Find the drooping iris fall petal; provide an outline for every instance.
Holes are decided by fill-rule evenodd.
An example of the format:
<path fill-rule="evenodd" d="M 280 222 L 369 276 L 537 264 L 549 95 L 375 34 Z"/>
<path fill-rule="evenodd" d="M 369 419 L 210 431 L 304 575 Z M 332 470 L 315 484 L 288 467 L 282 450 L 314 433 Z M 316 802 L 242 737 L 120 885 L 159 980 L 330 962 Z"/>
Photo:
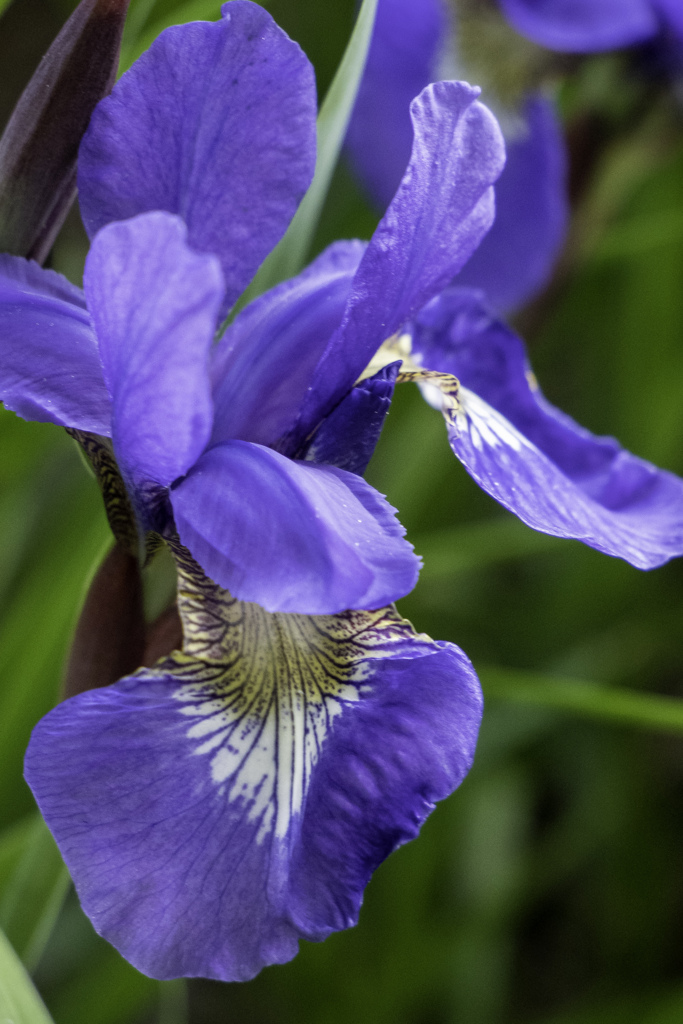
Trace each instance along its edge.
<path fill-rule="evenodd" d="M 481 712 L 481 692 L 471 664 L 458 648 L 417 634 L 393 609 L 319 617 L 271 615 L 256 606 L 240 604 L 192 571 L 184 572 L 179 591 L 186 635 L 184 650 L 107 688 L 86 692 L 56 707 L 35 728 L 26 759 L 26 776 L 73 877 L 82 904 L 97 930 L 139 969 L 155 977 L 200 976 L 226 980 L 247 980 L 268 964 L 286 962 L 296 954 L 299 939 L 319 940 L 356 922 L 365 885 L 376 866 L 399 845 L 414 837 L 435 804 L 459 784 L 471 765 Z"/>
<path fill-rule="evenodd" d="M 683 480 L 625 451 L 613 438 L 597 438 L 547 402 L 536 385 L 522 343 L 508 327 L 489 313 L 479 293 L 453 288 L 426 308 L 416 322 L 413 336 L 415 356 L 425 367 L 454 375 L 460 382 L 460 408 L 448 430 L 452 449 L 479 485 L 533 528 L 562 537 L 575 538 L 610 555 L 621 557 L 643 570 L 652 568 L 683 552 Z"/>

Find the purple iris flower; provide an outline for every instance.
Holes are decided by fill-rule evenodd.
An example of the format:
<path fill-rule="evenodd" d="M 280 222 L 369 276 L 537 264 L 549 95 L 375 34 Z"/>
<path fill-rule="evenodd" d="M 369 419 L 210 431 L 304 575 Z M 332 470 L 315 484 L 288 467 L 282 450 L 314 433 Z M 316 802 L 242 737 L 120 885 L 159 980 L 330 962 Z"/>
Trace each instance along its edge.
<path fill-rule="evenodd" d="M 310 65 L 260 8 L 233 0 L 220 23 L 197 23 L 166 33 L 98 107 L 79 152 L 79 193 L 84 222 L 93 239 L 82 292 L 21 259 L 4 257 L 0 314 L 5 339 L 0 398 L 23 416 L 111 437 L 118 464 L 144 524 L 149 489 L 166 488 L 180 538 L 213 580 L 238 597 L 274 610 L 325 614 L 355 607 L 380 607 L 411 590 L 419 565 L 387 503 L 357 476 L 295 459 L 311 431 L 350 389 L 382 342 L 434 295 L 469 257 L 493 219 L 492 183 L 503 164 L 503 148 L 496 123 L 466 84 L 442 83 L 423 93 L 416 106 L 417 145 L 409 177 L 367 249 L 359 243 L 334 245 L 301 275 L 250 305 L 213 346 L 219 319 L 232 305 L 287 225 L 311 178 L 315 159 L 314 84 Z"/>
<path fill-rule="evenodd" d="M 425 89 L 412 106 L 415 142 L 408 172 L 370 243 L 337 243 L 299 275 L 248 305 L 214 345 L 218 325 L 283 232 L 312 176 L 315 156 L 315 89 L 310 64 L 264 10 L 245 0 L 232 0 L 217 23 L 195 23 L 167 30 L 98 106 L 79 152 L 79 193 L 84 222 L 92 238 L 82 292 L 57 275 L 19 258 L 3 257 L 0 266 L 0 398 L 20 415 L 96 435 L 114 454 L 141 529 L 162 533 L 176 558 L 184 648 L 108 687 L 83 693 L 57 706 L 35 728 L 26 759 L 26 775 L 95 927 L 141 970 L 160 978 L 191 974 L 229 980 L 250 978 L 266 964 L 290 960 L 301 937 L 316 940 L 355 922 L 370 873 L 393 849 L 414 836 L 434 804 L 458 786 L 472 760 L 481 711 L 481 693 L 473 668 L 459 649 L 418 634 L 388 604 L 413 586 L 418 564 L 389 505 L 360 476 L 376 441 L 399 368 L 394 364 L 357 383 L 379 346 L 441 293 L 493 222 L 493 184 L 504 162 L 504 147 L 496 121 L 466 84 L 446 81 Z"/>
<path fill-rule="evenodd" d="M 679 0 L 499 0 L 504 13 L 518 31 L 535 42 L 552 50 L 574 52 L 596 52 L 615 49 L 643 42 L 657 35 L 660 31 L 668 29 L 683 41 L 683 6 Z"/>
<path fill-rule="evenodd" d="M 425 396 L 445 412 L 451 448 L 480 486 L 533 528 L 559 536 L 577 538 L 608 554 L 620 556 L 641 568 L 651 568 L 683 552 L 683 481 L 623 451 L 613 439 L 595 438 L 546 402 L 537 387 L 521 341 L 493 314 L 527 300 L 546 279 L 564 234 L 567 217 L 564 150 L 560 128 L 548 103 L 536 96 L 526 106 L 528 135 L 508 146 L 508 162 L 496 185 L 496 222 L 450 288 L 424 308 L 399 338 L 387 342 L 372 367 L 403 358 L 404 379 L 422 380 Z M 432 77 L 448 25 L 442 0 L 380 0 L 369 58 L 347 141 L 350 156 L 368 190 L 380 202 L 387 201 L 408 158 L 412 132 L 408 114 L 409 94 Z M 423 384 L 429 372 L 443 375 Z M 437 386 L 445 388 L 445 404 Z M 454 393 L 453 377 L 461 384 Z"/>
<path fill-rule="evenodd" d="M 508 114 L 503 124 L 506 137 L 507 162 L 496 184 L 496 218 L 491 229 L 459 275 L 457 283 L 483 289 L 493 307 L 504 314 L 525 304 L 547 283 L 565 239 L 568 216 L 566 151 L 563 136 L 552 102 L 539 93 L 528 97 L 521 111 Z M 413 134 L 409 110 L 412 99 L 439 75 L 439 69 L 452 27 L 444 0 L 379 0 L 370 52 L 346 140 L 346 149 L 354 170 L 374 203 L 382 210 L 390 203 L 409 161 Z"/>

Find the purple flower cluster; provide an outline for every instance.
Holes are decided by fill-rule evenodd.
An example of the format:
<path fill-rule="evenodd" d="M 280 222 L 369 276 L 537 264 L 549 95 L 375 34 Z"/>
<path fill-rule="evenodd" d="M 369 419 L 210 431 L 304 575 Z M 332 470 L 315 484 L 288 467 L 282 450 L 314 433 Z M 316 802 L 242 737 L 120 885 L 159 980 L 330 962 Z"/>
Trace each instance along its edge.
<path fill-rule="evenodd" d="M 458 785 L 471 765 L 481 713 L 481 692 L 472 665 L 457 647 L 418 634 L 390 605 L 414 586 L 419 564 L 388 502 L 362 479 L 397 382 L 415 380 L 445 416 L 451 449 L 481 486 L 536 530 L 574 538 L 647 569 L 683 552 L 683 481 L 584 431 L 544 400 L 531 374 L 522 344 L 491 310 L 516 304 L 542 281 L 565 224 L 556 122 L 538 98 L 527 107 L 529 135 L 512 147 L 500 188 L 500 220 L 494 225 L 494 186 L 504 166 L 505 146 L 496 120 L 465 82 L 424 82 L 439 25 L 425 25 L 416 73 L 406 81 L 381 75 L 399 130 L 383 168 L 369 142 L 379 116 L 361 93 L 350 144 L 387 208 L 370 242 L 336 242 L 299 275 L 251 302 L 221 334 L 220 325 L 266 255 L 282 236 L 312 177 L 315 161 L 315 87 L 308 59 L 261 8 L 247 0 L 231 0 L 219 21 L 168 28 L 98 107 L 79 151 L 79 196 L 91 243 L 82 292 L 58 275 L 14 256 L 0 259 L 0 399 L 21 416 L 94 433 L 114 454 L 140 529 L 162 535 L 177 559 L 183 648 L 109 687 L 80 694 L 56 707 L 34 729 L 25 773 L 95 927 L 141 970 L 160 978 L 191 974 L 235 981 L 295 955 L 299 938 L 318 939 L 355 922 L 371 871 L 396 847 L 414 836 L 432 807 Z M 397 1 L 382 4 L 366 84 L 392 46 Z M 539 200 L 544 215 L 529 226 L 528 182 L 551 182 Z"/>

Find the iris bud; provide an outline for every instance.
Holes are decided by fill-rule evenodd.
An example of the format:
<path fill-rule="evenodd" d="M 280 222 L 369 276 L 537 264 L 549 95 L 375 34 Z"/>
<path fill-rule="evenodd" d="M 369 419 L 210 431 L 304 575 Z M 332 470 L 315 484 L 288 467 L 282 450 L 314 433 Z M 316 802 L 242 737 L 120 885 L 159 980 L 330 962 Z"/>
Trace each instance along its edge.
<path fill-rule="evenodd" d="M 97 102 L 111 90 L 116 76 L 123 28 L 129 0 L 82 0 L 44 56 L 22 95 L 0 140 L 0 250 L 44 262 L 76 194 L 76 163 L 79 144 Z"/>

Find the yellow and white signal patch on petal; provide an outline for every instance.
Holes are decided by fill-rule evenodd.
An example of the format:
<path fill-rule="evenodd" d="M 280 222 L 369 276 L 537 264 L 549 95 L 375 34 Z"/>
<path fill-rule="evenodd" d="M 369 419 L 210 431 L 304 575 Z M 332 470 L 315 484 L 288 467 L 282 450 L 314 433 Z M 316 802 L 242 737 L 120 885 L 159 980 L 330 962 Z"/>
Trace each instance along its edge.
<path fill-rule="evenodd" d="M 533 448 L 532 444 L 499 412 L 473 392 L 461 386 L 459 391 L 460 401 L 454 420 L 455 429 L 459 435 L 468 434 L 476 451 L 483 451 L 485 447 L 494 448 L 506 446 L 519 453 L 523 448 Z"/>
<path fill-rule="evenodd" d="M 197 756 L 209 758 L 211 781 L 228 803 L 242 802 L 247 821 L 258 824 L 258 842 L 273 832 L 278 840 L 287 836 L 292 820 L 301 814 L 312 771 L 335 718 L 360 699 L 379 659 L 433 653 L 433 644 L 427 636 L 418 634 L 392 607 L 373 611 L 351 611 L 335 616 L 310 616 L 267 612 L 256 604 L 238 601 L 205 577 L 184 548 L 174 544 L 174 554 L 179 566 L 179 608 L 184 630 L 184 647 L 158 663 L 153 671 L 166 675 L 171 672 L 182 683 L 173 695 L 188 723 L 186 734 Z"/>

